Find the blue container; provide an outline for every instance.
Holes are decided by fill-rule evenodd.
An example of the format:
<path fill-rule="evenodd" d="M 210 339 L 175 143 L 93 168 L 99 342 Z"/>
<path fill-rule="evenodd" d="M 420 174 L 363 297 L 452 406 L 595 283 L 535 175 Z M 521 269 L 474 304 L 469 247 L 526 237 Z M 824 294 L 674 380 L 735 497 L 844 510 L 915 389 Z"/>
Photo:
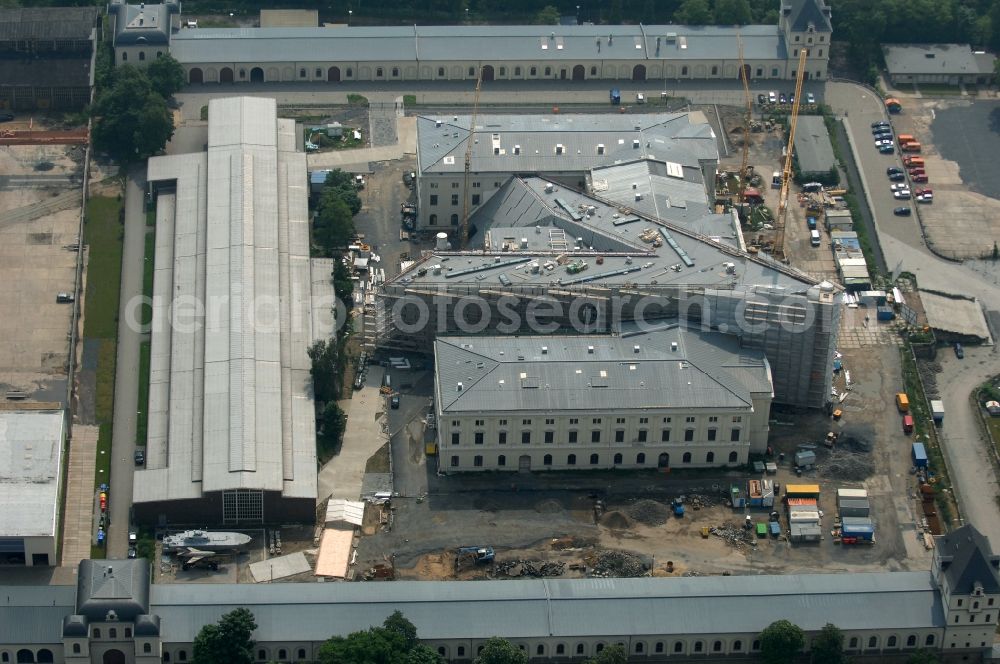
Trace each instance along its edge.
<path fill-rule="evenodd" d="M 922 443 L 917 442 L 912 444 L 912 457 L 914 465 L 919 468 L 926 468 L 928 465 L 928 459 L 925 447 Z"/>
<path fill-rule="evenodd" d="M 881 321 L 890 321 L 895 318 L 895 314 L 891 307 L 887 306 L 879 306 L 877 309 L 877 319 Z"/>

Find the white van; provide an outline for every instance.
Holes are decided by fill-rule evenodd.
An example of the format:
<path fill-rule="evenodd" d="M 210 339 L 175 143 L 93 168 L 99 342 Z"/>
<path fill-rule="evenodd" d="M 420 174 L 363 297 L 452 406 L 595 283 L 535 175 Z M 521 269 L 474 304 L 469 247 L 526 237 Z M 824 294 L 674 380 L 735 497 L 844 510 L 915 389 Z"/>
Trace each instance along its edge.
<path fill-rule="evenodd" d="M 810 242 L 811 246 L 815 247 L 819 247 L 821 243 L 819 230 L 811 230 L 810 233 Z"/>

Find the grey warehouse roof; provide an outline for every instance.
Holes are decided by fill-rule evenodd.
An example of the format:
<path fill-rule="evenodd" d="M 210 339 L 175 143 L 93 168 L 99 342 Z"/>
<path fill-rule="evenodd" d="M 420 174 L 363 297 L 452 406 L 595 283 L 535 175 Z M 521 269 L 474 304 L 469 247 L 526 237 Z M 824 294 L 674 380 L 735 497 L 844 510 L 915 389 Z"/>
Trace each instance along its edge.
<path fill-rule="evenodd" d="M 737 27 L 662 25 L 494 26 L 329 27 L 319 28 L 225 28 L 182 30 L 172 36 L 170 53 L 184 64 L 239 62 L 454 62 L 470 65 L 477 63 L 524 61 L 582 62 L 734 59 L 738 58 Z M 787 49 L 776 25 L 739 27 L 746 60 L 787 60 Z"/>
<path fill-rule="evenodd" d="M 798 120 L 795 139 L 795 153 L 801 173 L 825 173 L 835 166 L 835 158 L 828 131 L 822 116 L 801 116 Z"/>
<path fill-rule="evenodd" d="M 76 586 L 23 585 L 25 586 L 3 586 L 0 590 L 0 596 L 6 600 L 0 603 L 0 644 L 28 643 L 39 644 L 54 644 L 62 641 L 62 622 L 65 617 L 75 612 L 75 604 Z"/>
<path fill-rule="evenodd" d="M 674 161 L 695 165 L 701 160 L 719 160 L 714 131 L 701 114 L 678 113 L 662 114 L 618 115 L 478 115 L 471 167 L 474 173 L 509 172 L 551 173 L 585 171 L 591 168 L 644 158 Z M 418 148 L 418 169 L 422 175 L 433 173 L 460 173 L 464 171 L 464 159 L 471 128 L 471 116 L 419 116 L 417 120 Z"/>
<path fill-rule="evenodd" d="M 442 582 L 403 581 L 380 584 L 274 584 L 270 585 L 156 584 L 151 587 L 151 611 L 162 617 L 162 638 L 169 643 L 191 643 L 202 625 L 217 621 L 222 614 L 242 605 L 253 611 L 259 627 L 254 635 L 259 642 L 319 641 L 378 625 L 397 608 L 414 623 L 422 640 L 483 639 L 499 634 L 512 638 L 671 634 L 758 633 L 774 620 L 791 617 L 805 631 L 818 631 L 829 621 L 844 630 L 866 630 L 875 625 L 885 629 L 915 629 L 945 626 L 941 599 L 928 572 L 672 578 Z"/>
<path fill-rule="evenodd" d="M 15 40 L 89 40 L 96 25 L 98 9 L 94 7 L 48 7 L 46 8 L 10 8 L 0 9 L 0 41 Z"/>
<path fill-rule="evenodd" d="M 62 411 L 0 411 L 0 504 L 5 506 L 0 512 L 0 537 L 56 536 L 57 526 L 60 474 L 64 436 L 65 416 Z"/>
<path fill-rule="evenodd" d="M 882 46 L 889 75 L 933 75 L 993 73 L 981 71 L 969 44 L 894 44 Z"/>
<path fill-rule="evenodd" d="M 309 389 L 309 362 L 306 351 L 312 340 L 312 312 L 305 154 L 296 151 L 295 121 L 279 119 L 273 98 L 230 97 L 210 101 L 207 153 L 157 157 L 149 161 L 148 181 L 174 184 L 176 193 L 163 193 L 158 201 L 154 293 L 162 302 L 153 306 L 147 462 L 133 488 L 136 502 L 197 498 L 203 492 L 242 488 L 281 492 L 286 497 L 316 497 L 314 408 Z M 170 324 L 170 304 L 196 300 L 206 303 L 192 324 Z"/>
<path fill-rule="evenodd" d="M 735 338 L 674 326 L 634 335 L 440 337 L 435 341 L 437 396 L 443 413 L 484 412 L 674 408 L 710 408 L 751 409 L 753 393 L 772 393 L 769 368 L 763 353 L 739 348 Z"/>

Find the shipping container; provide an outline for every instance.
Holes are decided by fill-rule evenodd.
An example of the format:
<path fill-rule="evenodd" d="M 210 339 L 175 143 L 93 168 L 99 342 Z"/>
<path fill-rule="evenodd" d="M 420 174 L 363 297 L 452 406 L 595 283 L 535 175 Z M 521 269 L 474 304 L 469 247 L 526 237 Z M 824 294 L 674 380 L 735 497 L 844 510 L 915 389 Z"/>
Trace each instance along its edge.
<path fill-rule="evenodd" d="M 895 317 L 895 313 L 890 306 L 878 306 L 877 309 L 877 320 L 882 321 L 892 321 Z"/>
<path fill-rule="evenodd" d="M 838 511 L 841 518 L 848 517 L 870 517 L 870 502 L 866 499 L 843 499 L 838 505 Z"/>
<path fill-rule="evenodd" d="M 790 484 L 786 486 L 786 494 L 789 498 L 796 497 L 805 497 L 818 498 L 820 493 L 820 484 Z"/>
<path fill-rule="evenodd" d="M 854 539 L 869 542 L 874 539 L 874 525 L 843 525 L 841 529 L 841 534 L 842 540 Z"/>
<path fill-rule="evenodd" d="M 816 462 L 816 456 L 814 452 L 810 451 L 800 451 L 795 454 L 794 460 L 796 467 L 805 468 L 810 468 L 814 466 Z"/>
<path fill-rule="evenodd" d="M 769 525 L 770 533 L 772 537 L 776 537 L 780 536 L 781 532 L 781 527 L 780 522 L 776 521 L 770 521 L 768 525 Z"/>
<path fill-rule="evenodd" d="M 787 504 L 789 509 L 796 508 L 817 509 L 818 501 L 814 498 L 787 498 Z"/>
<path fill-rule="evenodd" d="M 933 400 L 930 402 L 933 420 L 937 425 L 941 425 L 943 422 L 945 412 L 944 408 L 944 404 L 942 400 Z"/>
<path fill-rule="evenodd" d="M 789 523 L 814 523 L 818 524 L 820 520 L 819 512 L 815 510 L 794 510 L 789 512 Z"/>
<path fill-rule="evenodd" d="M 796 523 L 790 525 L 790 537 L 793 542 L 813 542 L 822 540 L 822 528 L 817 524 Z"/>
<path fill-rule="evenodd" d="M 761 482 L 762 492 L 762 507 L 771 508 L 774 504 L 774 484 L 772 480 L 763 479 Z"/>
<path fill-rule="evenodd" d="M 926 468 L 928 465 L 928 459 L 925 447 L 922 443 L 917 442 L 912 444 L 912 457 L 914 465 L 919 468 Z"/>
<path fill-rule="evenodd" d="M 748 480 L 747 493 L 749 501 L 749 505 L 752 507 L 763 507 L 763 493 L 760 480 Z"/>
<path fill-rule="evenodd" d="M 901 413 L 905 413 L 909 411 L 909 404 L 908 397 L 905 393 L 897 393 L 895 397 L 897 408 Z"/>
<path fill-rule="evenodd" d="M 865 499 L 868 497 L 868 493 L 866 489 L 841 488 L 837 490 L 837 494 L 838 500 L 848 498 L 859 499 Z"/>

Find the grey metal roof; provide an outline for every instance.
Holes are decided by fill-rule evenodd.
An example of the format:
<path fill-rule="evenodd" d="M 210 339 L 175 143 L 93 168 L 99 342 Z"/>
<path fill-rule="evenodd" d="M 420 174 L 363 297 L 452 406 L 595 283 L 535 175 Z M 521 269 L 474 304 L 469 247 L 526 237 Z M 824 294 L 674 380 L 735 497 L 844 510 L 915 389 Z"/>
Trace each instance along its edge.
<path fill-rule="evenodd" d="M 171 53 L 181 62 L 187 64 L 218 62 L 388 62 L 463 63 L 469 66 L 499 62 L 632 62 L 737 59 L 738 49 L 736 27 L 660 25 L 493 26 L 416 26 L 293 28 L 230 28 L 182 30 L 172 36 Z M 786 60 L 787 54 L 783 37 L 775 25 L 739 27 L 746 60 Z"/>
<path fill-rule="evenodd" d="M 113 4 L 108 8 L 115 16 L 114 46 L 133 45 L 166 45 L 170 44 L 171 24 L 171 15 L 179 11 L 179 6 L 173 3 L 153 4 L 142 3 L 138 5 L 126 4 Z"/>
<path fill-rule="evenodd" d="M 819 631 L 828 621 L 845 630 L 933 628 L 945 626 L 945 617 L 940 598 L 928 572 L 621 579 L 483 581 L 474 583 L 405 581 L 382 584 L 273 584 L 269 585 L 189 584 L 158 584 L 151 587 L 151 612 L 161 615 L 161 636 L 167 643 L 191 643 L 202 625 L 216 621 L 226 612 L 243 605 L 254 613 L 258 626 L 254 637 L 261 642 L 319 641 L 378 625 L 397 608 L 414 623 L 422 640 L 484 639 L 499 633 L 507 638 L 716 634 L 720 632 L 756 634 L 773 621 L 791 617 L 807 632 Z"/>
<path fill-rule="evenodd" d="M 725 369 L 728 364 L 757 375 L 752 384 L 753 390 L 771 392 L 767 363 L 761 352 L 740 350 L 731 339 L 713 339 L 722 335 L 672 326 L 657 331 L 629 336 L 537 336 L 439 337 L 435 343 L 437 392 L 443 413 L 485 412 L 670 408 L 716 408 L 747 409 L 751 407 L 751 388 Z"/>
<path fill-rule="evenodd" d="M 65 418 L 63 411 L 0 411 L 0 506 L 0 537 L 56 536 Z"/>
<path fill-rule="evenodd" d="M 29 8 L 8 8 L 0 9 L 0 40 L 89 40 L 96 25 L 98 13 L 97 7 L 45 7 Z"/>
<path fill-rule="evenodd" d="M 959 74 L 972 75 L 980 73 L 989 73 L 993 71 L 981 72 L 977 60 L 968 44 L 893 44 L 883 46 L 886 67 L 890 75 L 938 75 Z"/>
<path fill-rule="evenodd" d="M 832 32 L 832 27 L 829 15 L 829 8 L 824 0 L 799 0 L 795 1 L 783 0 L 782 5 L 782 11 L 787 12 L 792 30 L 796 32 L 806 32 L 811 25 L 818 32 Z"/>
<path fill-rule="evenodd" d="M 295 122 L 277 118 L 274 98 L 228 97 L 209 102 L 208 153 L 151 158 L 148 171 L 149 182 L 174 182 L 176 194 L 164 194 L 158 202 L 154 290 L 165 302 L 153 311 L 147 464 L 133 490 L 136 502 L 197 497 L 204 491 L 246 488 L 281 492 L 286 497 L 316 497 L 315 423 L 309 387 L 307 350 L 312 340 L 312 306 L 308 232 L 308 184 L 304 153 L 296 152 Z M 170 302 L 205 301 L 193 325 L 168 325 Z"/>
<path fill-rule="evenodd" d="M 62 586 L 32 585 L 28 586 L 0 586 L 0 595 L 5 601 L 0 602 L 0 644 L 61 644 L 62 634 L 62 622 L 64 617 L 74 613 L 76 587 L 71 585 Z"/>
<path fill-rule="evenodd" d="M 985 593 L 1000 593 L 1000 556 L 994 555 L 987 538 L 971 525 L 966 525 L 937 539 L 936 548 L 942 564 L 943 572 L 948 580 L 948 585 L 953 594 L 963 595 L 972 594 L 976 586 L 981 586 Z"/>
<path fill-rule="evenodd" d="M 103 621 L 109 612 L 113 610 L 121 621 L 133 622 L 139 615 L 148 614 L 150 578 L 148 561 L 141 559 L 124 560 L 84 560 L 80 562 L 77 590 L 75 614 L 84 616 L 93 621 Z"/>
<path fill-rule="evenodd" d="M 828 131 L 822 116 L 803 116 L 798 119 L 795 140 L 795 153 L 801 173 L 827 173 L 835 164 L 835 158 Z"/>
<path fill-rule="evenodd" d="M 675 154 L 689 163 L 691 159 L 718 160 L 718 151 L 713 130 L 700 114 L 679 113 L 651 114 L 620 115 L 478 115 L 471 167 L 473 173 L 560 173 L 584 171 L 595 167 L 646 158 L 668 160 Z M 471 134 L 471 116 L 419 116 L 417 120 L 418 149 L 420 174 L 463 172 L 468 138 Z"/>
<path fill-rule="evenodd" d="M 91 79 L 90 58 L 49 58 L 34 60 L 12 60 L 0 59 L 0 80 L 6 86 L 44 86 L 89 88 Z"/>

